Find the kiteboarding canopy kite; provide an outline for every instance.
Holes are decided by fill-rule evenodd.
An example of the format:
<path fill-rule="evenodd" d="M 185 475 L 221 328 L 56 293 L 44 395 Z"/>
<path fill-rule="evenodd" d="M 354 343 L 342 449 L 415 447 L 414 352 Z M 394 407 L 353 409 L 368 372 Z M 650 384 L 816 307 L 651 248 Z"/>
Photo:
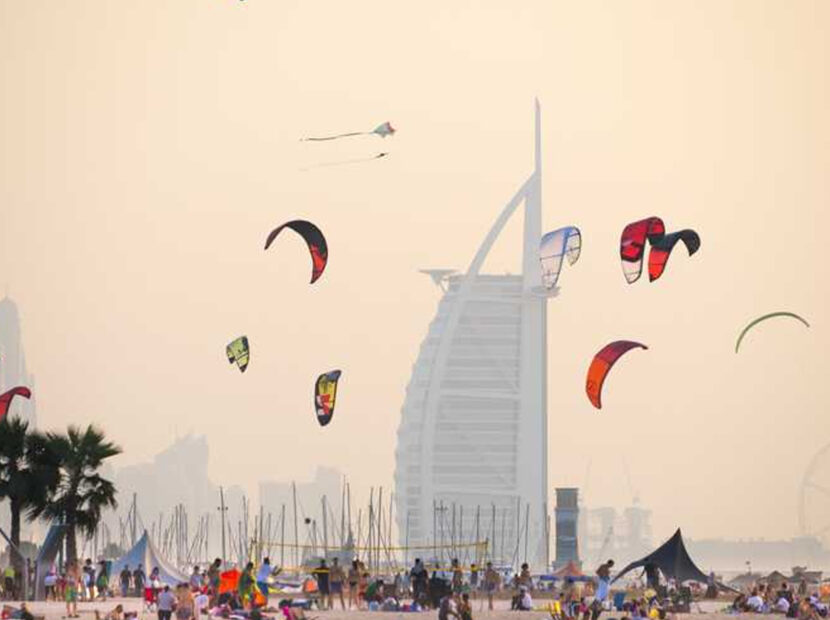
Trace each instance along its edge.
<path fill-rule="evenodd" d="M 666 234 L 663 221 L 658 217 L 650 217 L 627 225 L 622 232 L 620 246 L 620 254 L 624 276 L 630 285 L 641 277 L 644 256 L 647 242 L 651 247 L 648 258 L 649 270 L 649 280 L 654 281 L 662 275 L 669 257 L 678 241 L 682 241 L 686 247 L 690 257 L 699 250 L 701 243 L 699 235 L 693 230 L 688 229 Z"/>
<path fill-rule="evenodd" d="M 629 284 L 633 283 L 641 277 L 644 254 L 647 240 L 652 243 L 665 234 L 665 227 L 661 218 L 653 216 L 627 225 L 623 230 L 620 243 L 620 254 L 624 276 Z"/>
<path fill-rule="evenodd" d="M 247 336 L 241 336 L 227 345 L 226 352 L 230 364 L 236 363 L 240 371 L 244 373 L 249 364 L 250 354 L 249 342 Z"/>
<path fill-rule="evenodd" d="M 754 327 L 760 323 L 773 318 L 780 317 L 788 317 L 799 321 L 809 328 L 810 324 L 805 319 L 799 315 L 791 312 L 783 311 L 779 311 L 775 312 L 769 313 L 755 319 L 743 328 L 738 337 L 735 347 L 735 353 L 738 353 L 742 341 L 747 333 Z"/>
<path fill-rule="evenodd" d="M 6 392 L 0 395 L 0 420 L 2 420 L 6 415 L 15 396 L 23 397 L 27 399 L 31 399 L 31 391 L 27 388 L 22 386 L 13 388 Z"/>
<path fill-rule="evenodd" d="M 293 220 L 283 224 L 271 231 L 266 240 L 265 247 L 266 251 L 275 239 L 283 229 L 289 228 L 299 234 L 305 241 L 311 254 L 312 264 L 312 275 L 310 283 L 314 283 L 322 274 L 327 264 L 328 254 L 327 243 L 325 238 L 319 228 L 310 222 L 303 220 Z"/>
<path fill-rule="evenodd" d="M 334 414 L 338 382 L 341 375 L 341 370 L 334 370 L 329 372 L 321 374 L 318 378 L 315 384 L 315 409 L 318 421 L 321 426 L 326 426 L 331 420 Z"/>
<path fill-rule="evenodd" d="M 578 260 L 581 250 L 581 232 L 576 226 L 568 226 L 549 232 L 542 237 L 540 244 L 540 259 L 542 270 L 542 281 L 546 289 L 551 290 L 556 286 L 562 267 L 563 257 L 567 257 L 569 265 L 573 265 Z"/>
<path fill-rule="evenodd" d="M 620 357 L 633 348 L 647 349 L 647 345 L 632 341 L 621 340 L 612 342 L 601 349 L 594 357 L 589 367 L 586 382 L 586 393 L 590 401 L 597 409 L 601 409 L 601 395 L 604 382 L 611 369 Z"/>
<path fill-rule="evenodd" d="M 700 249 L 700 237 L 694 230 L 688 229 L 664 235 L 663 237 L 653 241 L 648 260 L 649 280 L 653 281 L 659 278 L 663 273 L 665 266 L 674 247 L 678 241 L 682 241 L 686 247 L 689 257 L 693 255 Z"/>
<path fill-rule="evenodd" d="M 384 122 L 376 127 L 371 131 L 350 132 L 326 136 L 310 137 L 303 138 L 302 141 L 327 141 L 350 137 L 365 135 L 376 135 L 384 138 L 393 135 L 396 131 L 390 122 Z"/>

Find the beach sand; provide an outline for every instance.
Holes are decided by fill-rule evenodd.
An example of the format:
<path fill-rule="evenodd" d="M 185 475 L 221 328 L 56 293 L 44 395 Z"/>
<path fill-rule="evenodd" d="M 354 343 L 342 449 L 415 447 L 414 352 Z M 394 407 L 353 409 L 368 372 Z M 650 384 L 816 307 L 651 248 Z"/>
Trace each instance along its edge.
<path fill-rule="evenodd" d="M 437 612 L 433 610 L 415 613 L 391 612 L 375 612 L 351 610 L 343 611 L 339 609 L 328 611 L 313 611 L 308 613 L 308 619 L 332 620 L 437 620 Z M 82 619 L 89 620 L 94 619 L 94 611 L 98 610 L 102 616 L 113 609 L 118 603 L 122 604 L 127 612 L 138 611 L 141 620 L 154 620 L 158 617 L 155 612 L 145 611 L 143 601 L 136 598 L 116 598 L 103 602 L 88 603 L 84 602 L 78 604 L 78 612 Z M 480 601 L 476 601 L 473 608 L 473 620 L 542 620 L 551 618 L 546 612 L 539 611 L 525 612 L 509 611 L 509 601 L 496 601 L 496 608 L 493 612 L 479 608 Z M 699 619 L 703 616 L 708 620 L 735 620 L 736 616 L 716 612 L 724 607 L 724 603 L 703 602 L 700 606 L 701 612 L 676 615 L 677 620 L 690 620 L 695 617 Z M 28 606 L 32 614 L 45 616 L 49 620 L 57 620 L 65 617 L 65 604 L 58 602 L 29 602 Z M 618 612 L 604 612 L 600 620 L 619 620 L 622 615 Z M 20 603 L 4 603 L 18 607 Z M 543 605 L 545 601 L 538 601 L 537 604 Z M 265 614 L 271 616 L 276 614 Z"/>

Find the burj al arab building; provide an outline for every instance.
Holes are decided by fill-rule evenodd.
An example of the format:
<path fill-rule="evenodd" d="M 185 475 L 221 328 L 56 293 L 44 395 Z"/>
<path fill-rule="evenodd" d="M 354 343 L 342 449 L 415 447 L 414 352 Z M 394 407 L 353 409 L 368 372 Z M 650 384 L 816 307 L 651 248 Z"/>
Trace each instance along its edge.
<path fill-rule="evenodd" d="M 423 342 L 406 391 L 398 434 L 395 475 L 397 524 L 401 544 L 426 548 L 417 555 L 444 563 L 452 556 L 471 561 L 466 542 L 488 540 L 487 557 L 497 563 L 517 565 L 525 561 L 540 570 L 548 563 L 546 336 L 546 296 L 540 293 L 541 277 L 539 254 L 542 221 L 540 109 L 537 101 L 535 113 L 535 167 L 500 212 L 464 274 L 442 269 L 426 271 L 445 291 Z M 522 206 L 524 211 L 521 275 L 494 275 L 481 273 L 482 265 L 504 226 Z"/>

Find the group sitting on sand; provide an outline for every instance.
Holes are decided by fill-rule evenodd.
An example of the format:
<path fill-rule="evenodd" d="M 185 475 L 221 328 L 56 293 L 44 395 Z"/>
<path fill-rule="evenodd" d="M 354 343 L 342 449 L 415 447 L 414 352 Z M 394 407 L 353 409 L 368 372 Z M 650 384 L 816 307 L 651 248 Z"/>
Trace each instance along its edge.
<path fill-rule="evenodd" d="M 739 594 L 735 599 L 729 609 L 730 613 L 767 613 L 783 615 L 788 618 L 795 618 L 801 620 L 819 620 L 828 616 L 828 605 L 824 603 L 815 595 L 810 595 L 806 593 L 795 593 L 784 581 L 777 590 L 772 584 L 767 585 L 761 584 L 754 588 L 749 595 Z"/>

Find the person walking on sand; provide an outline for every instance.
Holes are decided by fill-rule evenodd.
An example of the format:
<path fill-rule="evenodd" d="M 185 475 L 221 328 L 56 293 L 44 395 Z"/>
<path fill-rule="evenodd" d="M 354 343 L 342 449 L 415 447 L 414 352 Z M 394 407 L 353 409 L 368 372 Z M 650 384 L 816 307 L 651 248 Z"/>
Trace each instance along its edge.
<path fill-rule="evenodd" d="M 128 596 L 131 577 L 132 576 L 129 567 L 126 563 L 119 576 L 121 591 L 121 596 L 126 597 Z"/>
<path fill-rule="evenodd" d="M 142 597 L 144 594 L 144 590 L 145 586 L 146 576 L 143 569 L 142 564 L 138 564 L 137 568 L 133 572 L 133 578 L 134 596 L 138 597 Z"/>

